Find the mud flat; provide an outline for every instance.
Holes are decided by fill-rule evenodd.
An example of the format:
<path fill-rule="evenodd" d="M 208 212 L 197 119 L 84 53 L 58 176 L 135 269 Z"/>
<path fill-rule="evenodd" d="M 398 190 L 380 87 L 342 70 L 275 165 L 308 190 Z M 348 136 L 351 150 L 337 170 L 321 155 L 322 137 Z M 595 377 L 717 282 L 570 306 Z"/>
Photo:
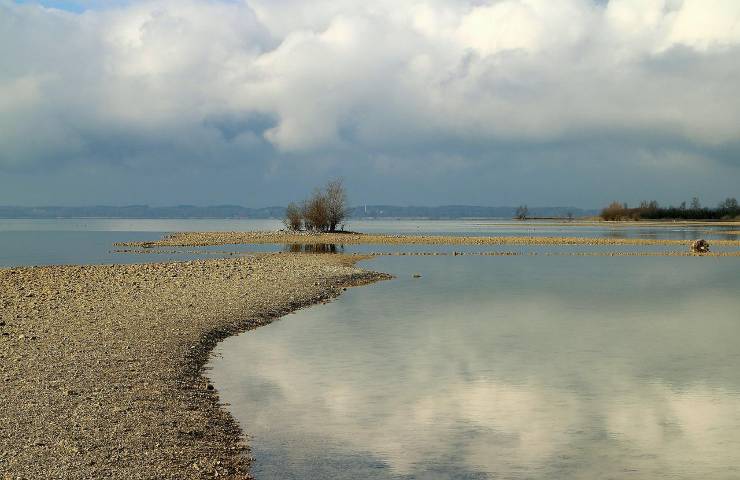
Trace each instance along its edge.
<path fill-rule="evenodd" d="M 64 266 L 0 269 L 0 479 L 65 479 L 116 478 L 125 479 L 246 478 L 249 467 L 248 449 L 236 421 L 219 405 L 218 395 L 202 372 L 210 351 L 224 337 L 263 325 L 293 310 L 337 296 L 345 287 L 366 284 L 388 276 L 355 268 L 354 263 L 363 257 L 336 255 L 263 254 L 237 258 L 137 265 Z"/>
<path fill-rule="evenodd" d="M 170 246 L 188 247 L 237 244 L 415 244 L 438 245 L 569 245 L 598 246 L 619 245 L 652 246 L 657 245 L 690 247 L 691 240 L 646 239 L 640 238 L 599 238 L 577 237 L 467 236 L 392 235 L 365 234 L 355 233 L 298 233 L 278 231 L 279 232 L 185 232 L 169 234 L 157 241 L 149 242 L 131 242 L 115 244 L 120 247 L 141 247 L 145 248 Z M 740 240 L 711 240 L 710 244 L 718 246 L 740 247 Z"/>

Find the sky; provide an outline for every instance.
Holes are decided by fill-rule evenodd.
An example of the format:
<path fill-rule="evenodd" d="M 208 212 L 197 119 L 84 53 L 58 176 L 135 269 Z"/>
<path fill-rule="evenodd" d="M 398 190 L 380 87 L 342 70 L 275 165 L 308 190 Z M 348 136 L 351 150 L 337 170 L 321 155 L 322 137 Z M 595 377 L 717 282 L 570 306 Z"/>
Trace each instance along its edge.
<path fill-rule="evenodd" d="M 564 205 L 597 209 L 615 199 L 634 203 L 644 199 L 677 204 L 696 195 L 709 205 L 740 193 L 740 2 L 736 0 L 351 0 L 236 0 L 26 1 L 0 0 L 0 205 L 238 204 L 257 208 L 299 200 L 332 177 L 344 178 L 352 204 L 444 205 Z"/>

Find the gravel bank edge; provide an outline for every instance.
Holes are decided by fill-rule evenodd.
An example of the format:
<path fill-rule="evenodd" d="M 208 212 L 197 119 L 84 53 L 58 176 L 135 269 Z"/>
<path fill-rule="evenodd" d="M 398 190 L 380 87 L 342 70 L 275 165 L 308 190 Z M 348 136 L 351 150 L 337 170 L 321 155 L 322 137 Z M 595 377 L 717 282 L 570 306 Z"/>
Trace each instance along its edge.
<path fill-rule="evenodd" d="M 0 405 L 0 479 L 71 478 L 124 478 L 128 479 L 181 478 L 249 478 L 249 450 L 238 423 L 222 405 L 204 370 L 214 347 L 224 338 L 269 324 L 291 312 L 338 297 L 344 289 L 391 278 L 385 274 L 360 269 L 354 265 L 365 257 L 337 255 L 306 255 L 281 253 L 252 255 L 248 257 L 125 265 L 30 267 L 0 269 Z"/>
<path fill-rule="evenodd" d="M 284 244 L 307 245 L 338 244 L 382 244 L 387 245 L 400 244 L 447 245 L 575 245 L 592 246 L 615 245 L 650 246 L 660 245 L 689 247 L 692 240 L 682 240 L 627 238 L 518 236 L 454 236 L 432 235 L 400 235 L 345 233 L 282 232 L 179 232 L 170 234 L 157 241 L 115 243 L 116 247 L 140 247 L 145 248 L 169 246 L 174 247 L 192 247 L 239 244 Z M 709 242 L 713 245 L 740 247 L 740 240 L 726 240 L 714 239 Z"/>
<path fill-rule="evenodd" d="M 393 278 L 390 274 L 364 270 L 355 275 L 348 276 L 337 283 L 334 288 L 328 288 L 318 295 L 298 302 L 291 303 L 288 307 L 272 311 L 265 316 L 251 321 L 233 324 L 223 327 L 217 327 L 203 334 L 198 342 L 186 357 L 187 369 L 185 373 L 185 381 L 196 388 L 206 382 L 206 391 L 211 387 L 210 379 L 205 369 L 215 348 L 222 340 L 272 323 L 293 312 L 335 299 L 346 289 L 356 287 L 368 285 L 376 282 Z M 221 402 L 215 387 L 216 394 L 210 397 L 213 405 L 233 426 L 233 437 L 228 441 L 231 445 L 244 450 L 244 454 L 248 454 L 249 448 L 245 436 L 249 432 L 244 432 L 238 422 Z M 241 471 L 235 472 L 238 478 L 242 475 L 249 480 L 253 478 L 249 472 L 249 463 Z M 368 255 L 360 258 L 351 258 L 352 265 L 361 260 L 372 259 Z M 252 458 L 246 458 L 250 463 Z"/>

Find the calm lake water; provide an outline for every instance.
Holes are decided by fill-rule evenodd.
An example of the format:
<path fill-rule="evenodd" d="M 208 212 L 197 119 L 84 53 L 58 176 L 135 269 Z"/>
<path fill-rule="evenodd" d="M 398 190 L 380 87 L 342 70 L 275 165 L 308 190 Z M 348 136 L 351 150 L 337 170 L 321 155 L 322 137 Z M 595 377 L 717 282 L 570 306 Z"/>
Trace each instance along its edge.
<path fill-rule="evenodd" d="M 308 308 L 268 326 L 228 339 L 219 345 L 210 374 L 225 401 L 250 437 L 256 479 L 594 479 L 598 478 L 661 479 L 740 479 L 740 258 L 509 257 L 381 257 L 365 263 L 365 267 L 396 274 L 395 280 L 350 290 L 333 303 Z"/>
<path fill-rule="evenodd" d="M 277 220 L 138 220 L 116 219 L 54 219 L 48 220 L 0 219 L 0 267 L 27 265 L 136 263 L 171 260 L 181 260 L 217 256 L 224 252 L 280 251 L 287 249 L 283 245 L 222 246 L 181 249 L 188 252 L 195 250 L 212 252 L 208 255 L 188 253 L 137 255 L 115 253 L 114 242 L 156 240 L 166 233 L 182 231 L 226 231 L 279 230 L 283 225 Z M 346 225 L 347 229 L 370 233 L 514 236 L 575 236 L 613 238 L 661 238 L 687 240 L 699 238 L 716 239 L 739 239 L 740 235 L 729 233 L 739 228 L 731 226 L 692 227 L 667 225 L 657 227 L 649 225 L 644 226 L 611 224 L 607 225 L 580 225 L 545 221 L 473 220 L 446 221 L 442 220 L 353 220 Z M 572 251 L 571 247 L 485 246 L 429 246 L 421 245 L 401 246 L 363 245 L 341 246 L 337 249 L 346 253 L 359 252 L 435 251 L 440 252 L 464 251 L 469 252 L 494 251 L 511 251 L 519 253 Z M 666 251 L 666 246 L 638 247 L 640 251 Z M 632 251 L 634 247 L 607 247 L 614 251 Z M 582 247 L 579 251 L 605 251 L 604 247 L 596 248 Z M 160 250 L 172 252 L 171 246 Z"/>
<path fill-rule="evenodd" d="M 507 257 L 379 257 L 364 263 L 367 268 L 393 273 L 396 279 L 348 291 L 332 304 L 310 307 L 268 326 L 226 340 L 218 346 L 210 373 L 225 402 L 250 436 L 257 479 L 662 479 L 738 479 L 740 470 L 740 258 L 523 256 Z M 211 255 L 187 253 L 140 255 L 113 253 L 113 241 L 155 240 L 166 232 L 202 230 L 276 230 L 279 221 L 240 220 L 0 220 L 0 266 L 146 262 L 219 256 L 221 251 L 272 251 L 290 249 L 283 245 L 210 247 Z M 476 221 L 369 221 L 349 223 L 348 228 L 368 232 L 469 235 L 535 235 L 692 239 L 739 238 L 726 231 L 737 227 L 574 226 L 546 222 Z M 515 251 L 520 253 L 604 251 L 593 247 L 339 246 L 337 251 Z M 642 250 L 665 251 L 667 247 L 638 247 Z"/>
<path fill-rule="evenodd" d="M 172 255 L 129 255 L 113 253 L 115 242 L 157 240 L 165 233 L 181 231 L 248 230 L 269 230 L 279 228 L 280 221 L 244 220 L 129 220 L 107 219 L 66 219 L 50 220 L 0 219 L 0 267 L 29 265 L 138 263 L 171 260 L 195 259 L 195 255 L 182 254 Z"/>

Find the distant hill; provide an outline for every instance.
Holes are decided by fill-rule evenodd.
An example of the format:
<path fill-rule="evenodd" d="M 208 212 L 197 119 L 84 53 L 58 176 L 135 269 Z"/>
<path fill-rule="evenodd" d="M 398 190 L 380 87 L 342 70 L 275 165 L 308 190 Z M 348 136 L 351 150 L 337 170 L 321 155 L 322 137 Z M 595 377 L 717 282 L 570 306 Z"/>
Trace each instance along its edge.
<path fill-rule="evenodd" d="M 351 216 L 355 218 L 417 218 L 440 219 L 481 218 L 511 218 L 515 216 L 517 207 L 493 207 L 462 205 L 452 205 L 431 207 L 425 206 L 417 206 L 369 205 L 368 206 L 354 207 Z M 529 217 L 558 217 L 567 218 L 571 213 L 573 217 L 580 217 L 598 215 L 599 210 L 590 210 L 573 207 L 529 207 Z"/>
<path fill-rule="evenodd" d="M 284 217 L 285 207 L 251 208 L 233 205 L 208 206 L 204 207 L 185 205 L 166 207 L 153 207 L 146 205 L 132 205 L 130 206 L 104 206 L 70 207 L 51 206 L 39 207 L 0 206 L 0 218 L 50 219 L 55 218 L 117 218 L 140 219 L 193 219 L 200 218 L 223 219 L 278 219 Z M 492 207 L 461 205 L 453 205 L 432 207 L 424 206 L 367 205 L 351 208 L 350 218 L 418 218 L 441 219 L 480 218 L 511 218 L 515 215 L 516 207 Z M 598 215 L 598 210 L 588 210 L 572 207 L 529 207 L 529 217 L 568 217 L 570 213 L 575 217 Z"/>
<path fill-rule="evenodd" d="M 268 219 L 273 218 L 282 218 L 285 208 L 281 207 L 249 208 L 233 205 L 208 206 L 204 207 L 185 205 L 166 207 L 151 207 L 147 205 L 133 205 L 129 206 L 100 206 L 78 207 L 62 207 L 56 206 L 34 207 L 0 206 L 0 218 L 102 218 L 161 219 L 212 218 L 224 219 L 239 218 Z"/>

